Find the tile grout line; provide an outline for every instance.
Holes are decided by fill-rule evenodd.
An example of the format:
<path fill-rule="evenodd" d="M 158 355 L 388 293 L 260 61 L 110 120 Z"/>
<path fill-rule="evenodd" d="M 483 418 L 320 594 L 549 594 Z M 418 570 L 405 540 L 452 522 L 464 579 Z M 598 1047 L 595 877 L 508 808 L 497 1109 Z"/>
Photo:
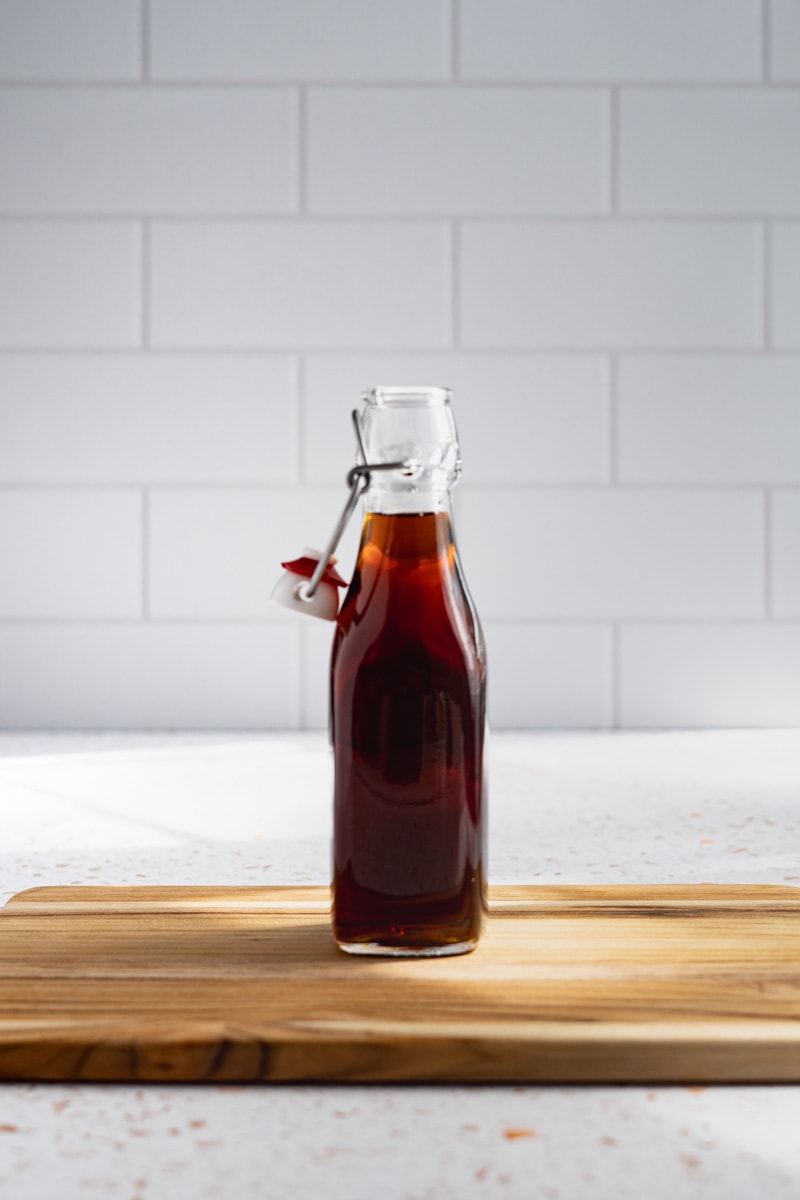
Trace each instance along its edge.
<path fill-rule="evenodd" d="M 171 227 L 189 224 L 209 226 L 227 225 L 266 228 L 299 223 L 302 216 L 306 225 L 335 227 L 346 226 L 440 226 L 454 219 L 480 226 L 485 225 L 535 227 L 562 226 L 568 228 L 581 225 L 603 229 L 614 225 L 618 216 L 621 224 L 633 226 L 689 226 L 707 228 L 757 225 L 765 219 L 763 211 L 724 212 L 710 209 L 694 213 L 667 210 L 655 212 L 633 211 L 617 214 L 595 208 L 570 213 L 552 209 L 523 212 L 455 212 L 442 209 L 412 213 L 399 210 L 375 212 L 354 209 L 345 213 L 320 210 L 310 213 L 288 212 L 283 209 L 253 211 L 219 210 L 125 210 L 115 211 L 81 210 L 72 212 L 53 209 L 34 213 L 18 210 L 0 212 L 0 226 L 23 225 L 129 224 L 148 219 Z M 796 223 L 799 215 L 795 209 L 783 209 L 770 214 L 768 219 Z"/>
<path fill-rule="evenodd" d="M 772 582 L 773 578 L 773 541 L 772 536 L 773 488 L 766 486 L 763 493 L 763 537 L 764 541 L 763 554 L 763 569 L 764 573 L 763 582 L 764 614 L 767 621 L 771 622 L 774 617 L 774 602 Z"/>
<path fill-rule="evenodd" d="M 149 83 L 151 79 L 151 55 L 150 51 L 151 33 L 151 13 L 150 0 L 141 0 L 140 27 L 141 46 L 140 51 L 141 56 L 140 67 L 142 82 Z"/>
<path fill-rule="evenodd" d="M 150 622 L 150 589 L 149 566 L 150 520 L 150 488 L 146 486 L 141 489 L 141 507 L 140 511 L 141 521 L 141 593 L 142 619 L 146 622 Z"/>
<path fill-rule="evenodd" d="M 769 219 L 765 219 L 762 224 L 762 232 L 760 245 L 761 261 L 762 285 L 761 301 L 762 305 L 762 336 L 763 350 L 768 351 L 772 350 L 772 326 L 773 322 L 772 303 L 772 255 L 773 225 Z"/>
<path fill-rule="evenodd" d="M 761 53 L 761 83 L 771 83 L 771 73 L 772 69 L 771 56 L 771 13 L 770 8 L 771 0 L 761 0 L 761 36 L 762 40 Z"/>
<path fill-rule="evenodd" d="M 213 91 L 286 91 L 303 86 L 344 91 L 369 90 L 385 91 L 446 90 L 454 85 L 463 90 L 499 91 L 509 89 L 537 92 L 557 91 L 598 92 L 617 86 L 638 91 L 676 92 L 690 90 L 694 92 L 717 92 L 735 89 L 747 92 L 774 91 L 797 92 L 800 85 L 795 79 L 730 78 L 720 79 L 631 78 L 614 80 L 602 76 L 582 78 L 538 78 L 512 77 L 500 79 L 422 78 L 349 79 L 301 76 L 281 78 L 228 78 L 187 76 L 183 78 L 157 78 L 153 84 L 164 91 L 202 88 Z M 109 90 L 135 91 L 141 87 L 142 78 L 110 77 L 102 79 L 51 78 L 31 76 L 25 79 L 8 79 L 0 81 L 0 89 L 18 91 L 35 90 L 85 90 L 99 93 Z M 451 57 L 449 45 L 445 52 Z"/>
<path fill-rule="evenodd" d="M 297 145 L 297 215 L 304 216 L 308 215 L 308 86 L 302 85 L 297 88 L 297 106 L 296 123 Z"/>
<path fill-rule="evenodd" d="M 298 483 L 302 486 L 306 481 L 305 462 L 306 452 L 306 433 L 307 363 L 305 354 L 301 352 L 297 357 L 295 369 L 295 403 L 296 465 Z M 296 678 L 297 694 L 295 717 L 298 729 L 305 730 L 308 716 L 306 698 L 306 673 L 308 656 L 307 643 L 307 631 L 301 620 L 296 632 L 297 658 L 297 674 Z M 286 547 L 286 554 L 300 553 L 302 547 Z M 276 578 L 281 567 L 276 562 L 274 566 Z"/>
<path fill-rule="evenodd" d="M 334 490 L 341 487 L 341 479 L 327 476 L 318 482 L 312 479 L 300 481 L 243 479 L 236 482 L 214 480 L 178 480 L 152 481 L 148 486 L 159 491 L 209 491 L 220 493 L 233 491 L 298 492 L 310 486 L 322 490 Z M 593 477 L 568 480 L 514 481 L 499 479 L 488 481 L 471 480 L 458 490 L 460 495 L 465 492 L 478 494 L 494 491 L 537 494 L 544 492 L 559 493 L 607 493 L 610 482 Z M 724 482 L 676 482 L 660 481 L 639 481 L 619 483 L 618 494 L 663 493 L 670 495 L 685 493 L 703 495 L 712 494 L 759 494 L 764 485 L 761 480 Z M 130 479 L 118 481 L 107 480 L 80 481 L 24 480 L 9 482 L 0 480 L 0 494 L 31 491 L 50 492 L 101 491 L 114 492 L 135 490 L 143 486 L 141 480 Z M 797 489 L 800 478 L 783 481 L 782 486 Z"/>
<path fill-rule="evenodd" d="M 140 341 L 142 350 L 149 350 L 151 337 L 150 320 L 150 259 L 151 225 L 150 219 L 146 218 L 140 222 L 140 287 L 141 291 L 140 300 Z"/>
<path fill-rule="evenodd" d="M 609 213 L 611 217 L 619 217 L 620 169 L 620 93 L 618 85 L 614 85 L 609 90 L 608 117 L 609 139 L 608 151 L 609 157 Z"/>
<path fill-rule="evenodd" d="M 450 20 L 450 40 L 449 44 L 450 56 L 450 81 L 457 83 L 460 79 L 461 69 L 459 49 L 460 45 L 460 36 L 461 16 L 459 4 L 459 0 L 450 0 L 449 16 Z"/>
<path fill-rule="evenodd" d="M 619 620 L 613 620 L 610 627 L 611 637 L 611 723 L 610 728 L 615 731 L 621 729 L 621 674 L 620 670 L 621 658 L 621 630 Z"/>
<path fill-rule="evenodd" d="M 733 346 L 709 345 L 701 347 L 682 344 L 659 346 L 632 345 L 613 347 L 598 345 L 550 345 L 537 346 L 516 344 L 505 346 L 458 346 L 465 356 L 481 358 L 525 357 L 535 359 L 561 359 L 578 358 L 605 359 L 612 353 L 659 359 L 675 357 L 702 358 L 711 355 L 735 359 L 764 358 L 764 345 Z M 269 358 L 294 357 L 299 353 L 319 357 L 344 358 L 365 355 L 380 357 L 398 355 L 435 356 L 449 353 L 453 347 L 401 345 L 397 347 L 356 345 L 342 347 L 313 345 L 205 345 L 178 344 L 147 347 L 154 359 L 189 356 L 200 358 Z M 130 357 L 137 354 L 137 345 L 80 345 L 60 346 L 43 344 L 19 345 L 0 346 L 0 354 L 6 358 L 37 356 L 48 358 Z M 795 359 L 800 357 L 800 347 L 769 347 L 769 359 Z"/>
<path fill-rule="evenodd" d="M 461 250 L 461 224 L 457 218 L 452 220 L 450 227 L 449 249 L 450 255 L 450 294 L 449 298 L 450 306 L 450 350 L 460 350 L 461 330 L 460 295 L 461 285 L 461 264 L 460 260 Z"/>
<path fill-rule="evenodd" d="M 609 391 L 608 399 L 609 441 L 608 447 L 609 459 L 609 483 L 615 487 L 619 484 L 619 402 L 618 394 L 619 356 L 617 352 L 611 352 L 608 357 L 608 369 Z"/>
<path fill-rule="evenodd" d="M 295 372 L 295 405 L 296 468 L 298 484 L 302 485 L 312 481 L 307 480 L 305 469 L 306 447 L 307 379 L 307 363 L 305 353 L 300 353 L 297 358 Z"/>

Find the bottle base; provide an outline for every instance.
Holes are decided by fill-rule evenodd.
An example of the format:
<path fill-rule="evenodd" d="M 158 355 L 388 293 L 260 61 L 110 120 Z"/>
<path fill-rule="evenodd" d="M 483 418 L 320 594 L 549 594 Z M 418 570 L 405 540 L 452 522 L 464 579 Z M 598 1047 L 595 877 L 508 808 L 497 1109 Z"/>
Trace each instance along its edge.
<path fill-rule="evenodd" d="M 379 942 L 345 942 L 337 940 L 338 948 L 348 954 L 364 956 L 404 958 L 430 958 L 454 956 L 469 953 L 477 947 L 477 939 L 455 943 L 424 947 L 387 945 Z"/>

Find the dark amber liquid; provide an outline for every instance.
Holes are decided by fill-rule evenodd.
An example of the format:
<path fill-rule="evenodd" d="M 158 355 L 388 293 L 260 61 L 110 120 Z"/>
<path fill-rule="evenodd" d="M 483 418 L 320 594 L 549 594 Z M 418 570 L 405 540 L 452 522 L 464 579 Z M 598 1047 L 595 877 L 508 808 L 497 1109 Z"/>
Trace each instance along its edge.
<path fill-rule="evenodd" d="M 335 771 L 333 923 L 336 940 L 349 946 L 368 944 L 415 953 L 477 942 L 484 907 L 485 820 L 483 754 L 485 719 L 485 659 L 480 628 L 460 572 L 448 513 L 367 515 L 355 576 L 338 619 L 333 651 L 331 713 Z"/>

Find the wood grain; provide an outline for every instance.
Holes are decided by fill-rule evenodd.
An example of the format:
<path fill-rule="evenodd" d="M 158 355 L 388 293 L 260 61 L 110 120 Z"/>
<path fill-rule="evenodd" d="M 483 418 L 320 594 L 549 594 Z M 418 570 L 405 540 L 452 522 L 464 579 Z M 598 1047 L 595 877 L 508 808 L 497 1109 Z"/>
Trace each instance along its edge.
<path fill-rule="evenodd" d="M 328 892 L 317 888 L 38 888 L 18 894 L 0 913 L 0 1079 L 210 1081 L 374 1080 L 479 1081 L 800 1081 L 800 888 L 704 885 L 689 887 L 501 887 L 493 889 L 486 933 L 475 953 L 459 958 L 417 960 L 357 959 L 339 953 L 330 935 Z"/>

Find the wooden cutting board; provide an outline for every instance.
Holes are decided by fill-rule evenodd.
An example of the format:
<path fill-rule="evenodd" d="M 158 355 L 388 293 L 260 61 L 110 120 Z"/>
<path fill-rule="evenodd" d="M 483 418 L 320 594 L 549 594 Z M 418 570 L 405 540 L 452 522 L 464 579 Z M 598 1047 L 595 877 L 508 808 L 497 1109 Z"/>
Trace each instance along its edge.
<path fill-rule="evenodd" d="M 329 931 L 327 890 L 310 888 L 39 888 L 18 894 L 0 913 L 0 1078 L 8 1080 L 264 1081 L 800 1081 L 800 888 L 707 886 L 499 887 L 493 890 L 487 931 L 475 953 L 458 958 L 406 960 L 352 958 L 337 951 Z"/>

